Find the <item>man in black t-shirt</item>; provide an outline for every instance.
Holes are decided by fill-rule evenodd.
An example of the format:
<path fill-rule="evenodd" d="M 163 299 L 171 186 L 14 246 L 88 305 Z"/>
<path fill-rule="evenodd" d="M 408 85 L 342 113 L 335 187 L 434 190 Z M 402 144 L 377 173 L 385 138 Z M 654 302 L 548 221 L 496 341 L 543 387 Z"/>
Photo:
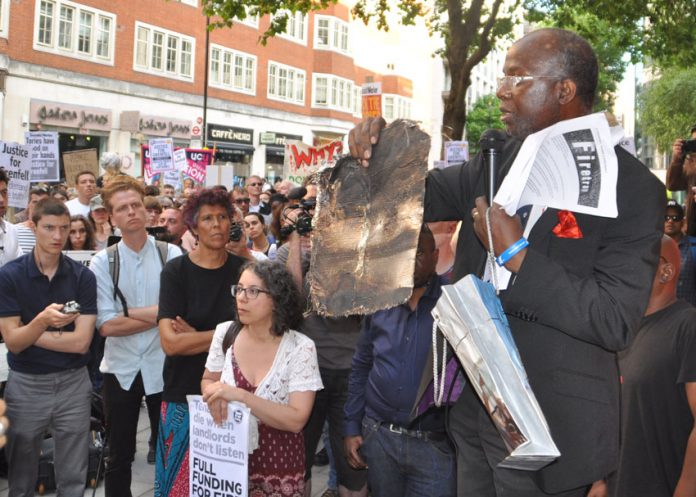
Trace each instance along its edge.
<path fill-rule="evenodd" d="M 696 491 L 696 429 L 694 423 L 696 416 L 696 309 L 684 301 L 675 298 L 680 265 L 679 249 L 672 238 L 663 236 L 659 266 L 654 279 L 650 300 L 640 327 L 629 349 L 618 354 L 622 379 L 622 427 L 620 459 L 617 474 L 609 480 L 612 494 L 618 497 L 665 497 L 694 495 Z"/>

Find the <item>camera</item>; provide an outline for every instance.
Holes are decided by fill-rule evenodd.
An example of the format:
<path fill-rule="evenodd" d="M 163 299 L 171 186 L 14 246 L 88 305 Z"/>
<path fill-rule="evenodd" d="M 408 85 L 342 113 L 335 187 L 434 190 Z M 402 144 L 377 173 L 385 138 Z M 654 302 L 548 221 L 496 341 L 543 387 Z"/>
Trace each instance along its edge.
<path fill-rule="evenodd" d="M 298 213 L 294 224 L 282 227 L 280 230 L 281 239 L 286 239 L 295 229 L 299 235 L 302 236 L 308 235 L 312 230 L 312 217 L 303 207 Z"/>
<path fill-rule="evenodd" d="M 243 230 L 241 224 L 234 222 L 233 224 L 232 222 L 229 232 L 229 240 L 235 242 L 237 242 L 241 240 L 243 234 Z"/>
<path fill-rule="evenodd" d="M 696 139 L 692 139 L 688 140 L 683 140 L 682 143 L 682 152 L 683 154 L 692 153 L 696 152 Z"/>
<path fill-rule="evenodd" d="M 65 303 L 61 311 L 62 313 L 67 314 L 74 314 L 79 313 L 81 308 L 79 303 L 75 301 L 70 301 L 66 303 Z"/>

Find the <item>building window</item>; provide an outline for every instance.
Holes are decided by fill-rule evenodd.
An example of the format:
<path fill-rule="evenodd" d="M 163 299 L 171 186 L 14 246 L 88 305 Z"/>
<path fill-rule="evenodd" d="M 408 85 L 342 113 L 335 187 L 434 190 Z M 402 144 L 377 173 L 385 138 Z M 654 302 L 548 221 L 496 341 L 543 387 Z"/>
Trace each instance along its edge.
<path fill-rule="evenodd" d="M 136 22 L 135 37 L 134 70 L 171 78 L 192 81 L 193 75 L 195 40 L 191 37 L 157 27 L 138 22 Z"/>
<path fill-rule="evenodd" d="M 8 28 L 10 0 L 0 0 L 0 37 L 8 38 Z"/>
<path fill-rule="evenodd" d="M 389 121 L 402 118 L 407 119 L 411 119 L 411 99 L 397 95 L 392 95 L 386 94 L 382 96 L 383 108 L 383 116 L 385 120 Z"/>
<path fill-rule="evenodd" d="M 211 59 L 209 81 L 210 86 L 248 94 L 255 95 L 256 87 L 256 68 L 257 60 L 255 56 L 234 50 L 229 49 L 218 45 L 212 45 L 211 50 Z"/>
<path fill-rule="evenodd" d="M 337 18 L 329 16 L 315 15 L 315 36 L 314 45 L 316 49 L 331 50 L 341 53 L 348 53 L 349 49 L 349 28 L 348 23 Z"/>
<path fill-rule="evenodd" d="M 274 15 L 278 16 L 283 15 L 287 15 L 288 18 L 285 32 L 277 35 L 279 37 L 287 39 L 301 44 L 306 46 L 307 34 L 307 20 L 306 16 L 300 12 L 294 13 L 282 11 Z"/>
<path fill-rule="evenodd" d="M 355 114 L 356 99 L 359 94 L 360 89 L 354 85 L 352 81 L 342 78 L 327 74 L 313 74 L 313 95 L 312 106 L 316 108 L 327 108 L 344 112 Z"/>
<path fill-rule="evenodd" d="M 292 67 L 269 61 L 268 78 L 268 88 L 267 95 L 269 99 L 282 101 L 300 105 L 304 105 L 305 81 L 305 71 Z"/>
<path fill-rule="evenodd" d="M 112 64 L 115 33 L 116 15 L 65 0 L 37 0 L 37 17 L 34 49 L 106 64 Z"/>
<path fill-rule="evenodd" d="M 195 7 L 199 6 L 198 5 L 198 0 L 175 0 L 183 4 L 189 5 Z"/>

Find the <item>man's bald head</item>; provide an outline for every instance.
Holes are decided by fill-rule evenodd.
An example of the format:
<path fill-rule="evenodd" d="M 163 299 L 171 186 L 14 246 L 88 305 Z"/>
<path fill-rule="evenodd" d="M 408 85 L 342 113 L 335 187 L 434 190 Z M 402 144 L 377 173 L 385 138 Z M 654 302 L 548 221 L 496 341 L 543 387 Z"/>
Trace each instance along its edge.
<path fill-rule="evenodd" d="M 534 57 L 538 59 L 546 74 L 569 79 L 575 82 L 577 87 L 576 94 L 582 104 L 590 111 L 593 105 L 598 82 L 598 61 L 592 48 L 586 40 L 574 32 L 556 28 L 544 28 L 529 33 L 516 43 L 533 50 Z"/>

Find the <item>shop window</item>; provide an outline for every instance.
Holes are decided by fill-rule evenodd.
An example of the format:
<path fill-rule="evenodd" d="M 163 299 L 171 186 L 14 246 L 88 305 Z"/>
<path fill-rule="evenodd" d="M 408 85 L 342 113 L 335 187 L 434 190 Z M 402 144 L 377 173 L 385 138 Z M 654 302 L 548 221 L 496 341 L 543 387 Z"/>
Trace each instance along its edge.
<path fill-rule="evenodd" d="M 171 78 L 192 81 L 193 75 L 195 40 L 191 37 L 136 21 L 135 34 L 135 41 L 136 49 L 134 55 L 134 70 Z"/>
<path fill-rule="evenodd" d="M 37 13 L 34 46 L 36 50 L 45 51 L 61 55 L 78 58 L 105 64 L 113 64 L 113 57 L 115 34 L 116 16 L 110 13 L 64 0 L 37 0 Z"/>
<path fill-rule="evenodd" d="M 228 49 L 218 45 L 212 45 L 211 50 L 211 59 L 209 81 L 210 86 L 248 94 L 255 95 L 256 87 L 256 70 L 257 60 L 255 56 L 234 50 Z"/>
<path fill-rule="evenodd" d="M 315 33 L 314 48 L 321 50 L 330 50 L 345 54 L 349 53 L 349 27 L 348 23 L 340 19 L 334 17 L 321 15 L 315 15 Z"/>
<path fill-rule="evenodd" d="M 269 62 L 268 79 L 268 88 L 267 95 L 269 99 L 281 101 L 300 105 L 304 105 L 305 77 L 305 71 L 295 68 L 273 62 Z"/>

